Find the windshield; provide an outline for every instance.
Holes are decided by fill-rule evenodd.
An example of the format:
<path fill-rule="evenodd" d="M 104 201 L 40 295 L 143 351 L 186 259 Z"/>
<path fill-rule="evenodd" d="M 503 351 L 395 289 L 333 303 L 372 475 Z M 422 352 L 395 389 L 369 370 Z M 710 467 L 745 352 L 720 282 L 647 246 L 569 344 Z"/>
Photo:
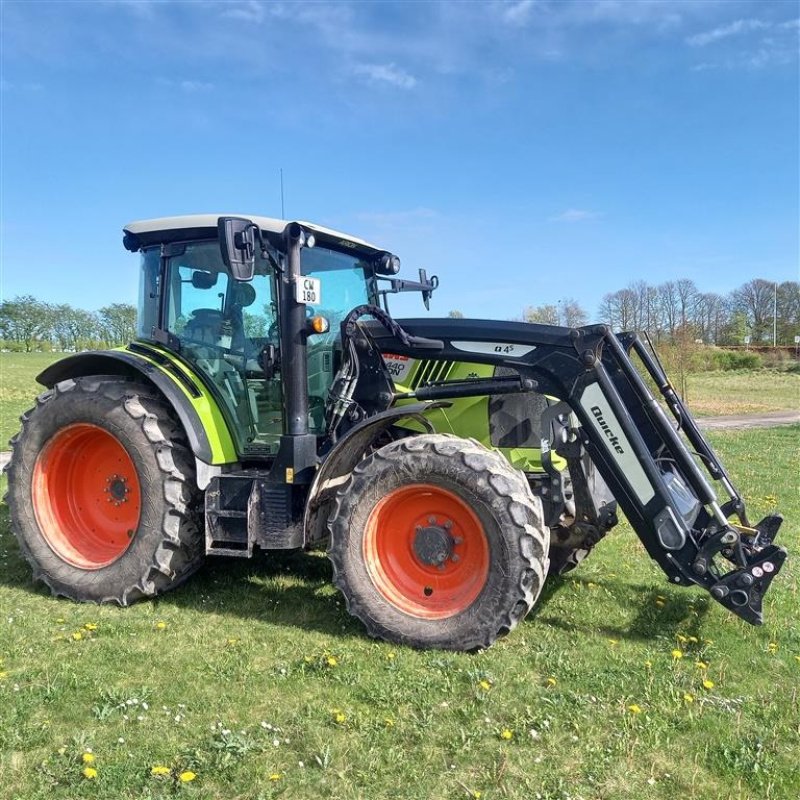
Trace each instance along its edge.
<path fill-rule="evenodd" d="M 338 330 L 338 325 L 347 313 L 356 306 L 370 302 L 370 295 L 363 260 L 352 254 L 340 252 L 321 247 L 303 248 L 301 255 L 301 270 L 304 275 L 322 280 L 320 302 L 313 306 L 307 306 L 309 315 L 320 314 L 330 321 L 332 330 Z"/>

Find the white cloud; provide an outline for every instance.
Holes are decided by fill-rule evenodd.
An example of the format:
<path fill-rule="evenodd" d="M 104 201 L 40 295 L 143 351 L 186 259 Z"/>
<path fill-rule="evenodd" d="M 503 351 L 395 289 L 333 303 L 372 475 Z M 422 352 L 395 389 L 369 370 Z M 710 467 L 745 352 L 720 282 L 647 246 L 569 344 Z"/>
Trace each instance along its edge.
<path fill-rule="evenodd" d="M 183 91 L 190 92 L 208 91 L 214 89 L 214 84 L 211 82 L 207 82 L 192 80 L 181 80 L 178 85 Z"/>
<path fill-rule="evenodd" d="M 44 88 L 43 84 L 36 82 L 27 82 L 15 83 L 3 78 L 0 81 L 0 91 L 5 92 L 13 92 L 25 94 L 41 92 Z"/>
<path fill-rule="evenodd" d="M 264 5 L 256 0 L 244 0 L 244 2 L 231 3 L 227 4 L 221 15 L 225 17 L 252 23 L 260 23 L 265 19 L 266 13 Z"/>
<path fill-rule="evenodd" d="M 562 222 L 573 223 L 591 220 L 598 218 L 603 215 L 599 212 L 583 209 L 570 208 L 557 215 L 550 217 L 548 221 L 555 222 Z"/>
<path fill-rule="evenodd" d="M 699 47 L 706 46 L 720 40 L 742 33 L 769 28 L 771 23 L 756 19 L 740 19 L 725 25 L 720 26 L 711 30 L 707 31 L 687 37 L 686 41 L 689 45 Z"/>
<path fill-rule="evenodd" d="M 155 16 L 156 4 L 153 0 L 115 0 L 115 5 L 124 8 L 134 15 L 143 19 L 150 20 Z"/>
<path fill-rule="evenodd" d="M 529 19 L 533 9 L 536 4 L 535 0 L 519 0 L 516 2 L 508 3 L 504 3 L 500 15 L 501 19 L 505 22 L 514 25 L 524 25 Z"/>
<path fill-rule="evenodd" d="M 205 81 L 185 79 L 179 80 L 175 80 L 161 77 L 156 80 L 159 85 L 171 88 L 175 88 L 188 93 L 202 92 L 214 89 L 214 83 Z"/>
<path fill-rule="evenodd" d="M 388 64 L 360 64 L 353 67 L 353 73 L 358 76 L 364 78 L 368 83 L 375 84 L 388 84 L 404 90 L 409 90 L 414 88 L 417 84 L 417 79 L 412 75 L 397 66 L 393 63 Z"/>

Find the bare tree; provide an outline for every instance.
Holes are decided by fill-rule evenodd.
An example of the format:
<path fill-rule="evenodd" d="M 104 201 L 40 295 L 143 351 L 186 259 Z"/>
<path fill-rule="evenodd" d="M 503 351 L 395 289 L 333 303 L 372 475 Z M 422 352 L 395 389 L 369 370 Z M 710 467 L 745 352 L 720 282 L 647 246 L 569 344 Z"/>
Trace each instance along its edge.
<path fill-rule="evenodd" d="M 743 312 L 746 316 L 753 342 L 762 342 L 771 341 L 775 292 L 775 283 L 758 278 L 744 284 L 732 293 L 734 309 Z"/>
<path fill-rule="evenodd" d="M 795 336 L 800 335 L 800 282 L 794 281 L 787 281 L 780 284 L 777 291 L 777 324 L 778 344 L 793 344 Z"/>
<path fill-rule="evenodd" d="M 677 284 L 673 281 L 667 281 L 657 288 L 659 312 L 663 330 L 668 339 L 673 340 L 680 323 L 679 311 L 680 307 Z"/>
<path fill-rule="evenodd" d="M 559 325 L 559 312 L 556 305 L 545 304 L 537 307 L 526 307 L 523 312 L 523 321 L 531 323 L 536 323 L 552 325 Z"/>
<path fill-rule="evenodd" d="M 562 302 L 560 320 L 562 325 L 572 328 L 581 326 L 586 324 L 588 320 L 588 316 L 585 310 L 580 306 L 578 302 L 571 298 L 567 298 Z"/>
<path fill-rule="evenodd" d="M 603 296 L 599 308 L 599 314 L 602 320 L 616 330 L 630 330 L 635 328 L 637 320 L 637 300 L 635 292 L 627 288 Z"/>

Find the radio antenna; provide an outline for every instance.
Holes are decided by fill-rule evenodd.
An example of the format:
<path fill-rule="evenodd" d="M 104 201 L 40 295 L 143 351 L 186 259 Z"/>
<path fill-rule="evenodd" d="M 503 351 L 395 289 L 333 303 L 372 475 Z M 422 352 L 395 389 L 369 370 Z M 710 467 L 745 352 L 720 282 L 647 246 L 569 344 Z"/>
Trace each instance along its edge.
<path fill-rule="evenodd" d="M 284 169 L 280 168 L 280 183 L 281 205 L 281 218 L 285 220 L 284 197 L 284 189 L 283 170 Z"/>

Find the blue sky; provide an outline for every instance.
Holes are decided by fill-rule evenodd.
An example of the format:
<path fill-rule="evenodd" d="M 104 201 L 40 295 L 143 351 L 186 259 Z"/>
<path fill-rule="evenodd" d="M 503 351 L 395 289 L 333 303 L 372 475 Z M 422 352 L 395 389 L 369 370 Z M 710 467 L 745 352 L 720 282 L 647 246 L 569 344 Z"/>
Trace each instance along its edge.
<path fill-rule="evenodd" d="M 121 227 L 130 220 L 182 213 L 229 211 L 280 216 L 279 169 L 285 172 L 286 217 L 313 220 L 369 239 L 401 255 L 405 275 L 424 267 L 442 279 L 430 310 L 437 315 L 457 307 L 470 316 L 510 318 L 525 307 L 572 297 L 593 313 L 602 295 L 641 278 L 652 283 L 689 276 L 705 291 L 727 292 L 750 278 L 798 279 L 798 40 L 798 2 L 550 1 L 386 3 L 178 2 L 2 2 L 2 295 L 31 294 L 92 309 L 112 301 L 135 301 L 137 259 L 121 248 Z M 396 310 L 415 313 L 423 308 L 417 296 L 403 299 Z"/>

